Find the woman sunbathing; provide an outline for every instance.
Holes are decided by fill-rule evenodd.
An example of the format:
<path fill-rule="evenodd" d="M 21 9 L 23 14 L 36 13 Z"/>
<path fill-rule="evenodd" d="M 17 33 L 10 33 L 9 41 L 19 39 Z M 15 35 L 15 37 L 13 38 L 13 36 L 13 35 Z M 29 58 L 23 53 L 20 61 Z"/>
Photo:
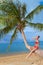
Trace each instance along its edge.
<path fill-rule="evenodd" d="M 40 36 L 35 36 L 37 37 L 33 38 L 35 41 L 35 46 L 31 47 L 30 45 L 30 53 L 25 57 L 27 58 L 34 52 L 39 49 L 39 40 Z"/>

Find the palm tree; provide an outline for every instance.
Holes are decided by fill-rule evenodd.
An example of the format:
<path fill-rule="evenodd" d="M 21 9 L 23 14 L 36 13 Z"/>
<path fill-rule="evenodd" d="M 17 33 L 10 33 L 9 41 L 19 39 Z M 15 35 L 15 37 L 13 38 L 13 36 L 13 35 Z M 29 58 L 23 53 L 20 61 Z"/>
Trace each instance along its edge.
<path fill-rule="evenodd" d="M 25 4 L 21 4 L 18 0 L 18 2 L 14 4 L 13 1 L 8 2 L 10 1 L 4 1 L 4 2 L 0 4 L 0 9 L 2 12 L 0 20 L 1 18 L 2 20 L 2 24 L 5 26 L 3 29 L 0 29 L 0 33 L 3 37 L 3 35 L 8 33 L 9 32 L 13 30 L 14 31 L 12 36 L 11 37 L 10 43 L 11 45 L 13 40 L 16 36 L 17 38 L 17 34 L 19 31 L 22 35 L 26 48 L 30 49 L 30 47 L 27 42 L 26 39 L 24 32 L 24 28 L 28 25 L 32 26 L 41 30 L 43 29 L 43 24 L 39 23 L 35 24 L 37 23 L 34 23 L 30 22 L 33 18 L 34 15 L 40 12 L 43 8 L 43 6 L 40 6 L 40 5 L 35 9 L 27 15 L 26 12 L 26 5 Z M 4 23 L 5 24 L 3 24 L 3 23 Z"/>

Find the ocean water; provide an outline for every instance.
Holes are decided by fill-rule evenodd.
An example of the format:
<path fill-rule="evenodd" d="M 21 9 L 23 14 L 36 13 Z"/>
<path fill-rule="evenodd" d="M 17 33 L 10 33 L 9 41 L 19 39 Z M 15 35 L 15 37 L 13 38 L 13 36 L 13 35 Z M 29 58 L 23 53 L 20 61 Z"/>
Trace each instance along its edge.
<path fill-rule="evenodd" d="M 2 54 L 13 53 L 26 52 L 30 51 L 25 47 L 25 45 L 23 41 L 15 41 L 15 43 L 14 41 L 8 50 L 8 47 L 9 43 L 4 43 L 6 44 L 2 43 L 0 45 L 0 54 Z M 43 49 L 43 41 L 40 41 L 39 47 L 42 49 Z M 30 46 L 34 46 L 34 42 L 28 42 Z"/>

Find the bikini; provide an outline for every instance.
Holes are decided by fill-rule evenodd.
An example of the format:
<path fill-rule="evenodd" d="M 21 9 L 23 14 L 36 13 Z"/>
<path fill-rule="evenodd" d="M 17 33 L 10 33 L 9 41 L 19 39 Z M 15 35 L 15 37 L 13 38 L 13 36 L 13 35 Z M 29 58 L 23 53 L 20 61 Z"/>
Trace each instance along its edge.
<path fill-rule="evenodd" d="M 34 48 L 38 49 L 39 47 L 35 45 Z M 35 42 L 35 44 L 39 44 L 39 42 Z"/>

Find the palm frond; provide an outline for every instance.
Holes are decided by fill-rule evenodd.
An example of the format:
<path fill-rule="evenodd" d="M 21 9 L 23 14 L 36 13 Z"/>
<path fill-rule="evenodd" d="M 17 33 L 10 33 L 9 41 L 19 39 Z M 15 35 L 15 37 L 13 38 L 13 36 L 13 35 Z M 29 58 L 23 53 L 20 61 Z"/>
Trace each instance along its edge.
<path fill-rule="evenodd" d="M 10 45 L 11 45 L 13 40 L 16 39 L 17 35 L 17 29 L 16 27 L 12 36 L 11 35 Z"/>
<path fill-rule="evenodd" d="M 22 22 L 22 28 L 24 29 L 27 25 L 29 22 L 25 20 L 23 21 Z"/>
<path fill-rule="evenodd" d="M 10 15 L 8 16 L 14 16 L 14 18 L 16 18 L 19 22 L 20 20 L 20 14 L 18 13 L 20 13 L 18 9 L 16 8 L 20 5 L 18 3 L 18 6 L 15 6 L 17 5 L 12 2 L 7 2 L 9 3 L 5 2 L 0 5 L 0 10 L 4 11 L 6 14 L 6 16 Z"/>
<path fill-rule="evenodd" d="M 7 25 L 9 26 L 4 27 L 6 28 L 0 29 L 0 38 L 4 36 L 3 35 L 7 34 L 9 32 L 14 29 L 16 25 L 15 24 L 11 22 L 11 23 Z"/>
<path fill-rule="evenodd" d="M 17 28 L 15 27 L 14 31 L 12 37 L 11 35 L 10 44 L 8 46 L 7 52 L 8 51 L 11 45 L 13 40 L 16 39 L 17 35 L 18 31 L 17 33 Z"/>
<path fill-rule="evenodd" d="M 39 13 L 43 8 L 43 6 L 41 5 L 40 5 L 37 7 L 30 13 L 26 16 L 26 19 L 31 19 L 29 20 L 33 19 L 34 15 Z"/>
<path fill-rule="evenodd" d="M 4 28 L 7 26 L 0 23 L 0 30 L 4 29 Z"/>
<path fill-rule="evenodd" d="M 12 15 L 12 16 L 9 15 L 5 16 L 7 15 L 3 16 L 4 15 L 0 16 L 0 24 L 2 24 L 8 27 L 9 26 L 13 26 L 13 27 L 17 25 L 19 21 L 16 17 Z"/>
<path fill-rule="evenodd" d="M 0 16 L 0 24 L 4 25 L 5 26 L 6 25 L 6 21 L 7 17 L 5 16 Z"/>
<path fill-rule="evenodd" d="M 3 24 L 6 27 L 2 29 L 0 29 L 0 37 L 3 37 L 3 35 L 7 34 L 8 32 L 11 31 L 12 29 L 15 28 L 15 26 L 17 26 L 18 23 L 18 19 L 16 17 L 8 15 L 8 16 L 0 16 L 0 20 L 1 22 L 0 23 L 2 23 L 0 25 Z M 2 20 L 2 21 L 1 21 Z"/>
<path fill-rule="evenodd" d="M 29 26 L 30 26 L 40 30 L 43 30 L 43 24 L 39 23 L 31 23 L 30 21 Z"/>
<path fill-rule="evenodd" d="M 18 13 L 17 9 L 13 2 L 5 2 L 1 4 L 0 5 L 0 10 L 4 11 L 5 12 L 10 15 L 17 15 Z"/>
<path fill-rule="evenodd" d="M 0 29 L 4 28 L 5 26 L 6 28 L 6 19 L 5 21 L 4 17 L 0 16 Z"/>
<path fill-rule="evenodd" d="M 27 11 L 26 10 L 26 5 L 24 3 L 21 8 L 21 14 L 22 18 L 26 18 L 25 17 Z"/>

